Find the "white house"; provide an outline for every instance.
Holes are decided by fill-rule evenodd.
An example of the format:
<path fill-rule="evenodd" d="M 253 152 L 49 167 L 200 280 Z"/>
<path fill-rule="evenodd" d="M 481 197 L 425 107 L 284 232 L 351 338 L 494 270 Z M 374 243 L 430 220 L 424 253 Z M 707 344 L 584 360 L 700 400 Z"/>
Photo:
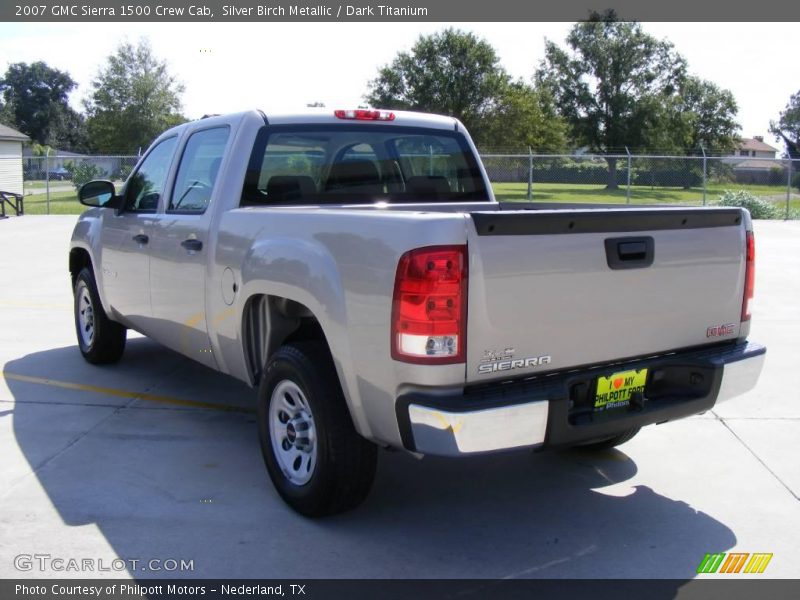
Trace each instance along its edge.
<path fill-rule="evenodd" d="M 0 191 L 22 194 L 23 190 L 22 144 L 30 140 L 27 136 L 7 126 L 0 124 Z"/>
<path fill-rule="evenodd" d="M 780 151 L 766 143 L 761 135 L 755 137 L 741 139 L 736 149 L 731 157 L 722 158 L 722 162 L 732 167 L 735 183 L 751 184 L 780 185 L 786 181 L 785 169 L 787 164 L 775 155 Z"/>
<path fill-rule="evenodd" d="M 771 146 L 765 143 L 763 136 L 756 136 L 752 138 L 742 138 L 735 153 L 738 156 L 756 158 L 763 158 L 774 159 L 778 149 Z"/>

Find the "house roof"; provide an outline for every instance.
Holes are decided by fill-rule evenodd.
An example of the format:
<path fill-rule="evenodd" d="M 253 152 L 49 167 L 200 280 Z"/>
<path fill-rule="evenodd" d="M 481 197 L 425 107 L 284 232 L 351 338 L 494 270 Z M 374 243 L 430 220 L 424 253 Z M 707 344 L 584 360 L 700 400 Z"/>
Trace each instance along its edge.
<path fill-rule="evenodd" d="M 782 169 L 786 167 L 786 163 L 776 160 L 754 160 L 746 160 L 735 164 L 734 168 L 741 170 L 768 170 L 776 168 L 778 169 Z"/>
<path fill-rule="evenodd" d="M 0 123 L 0 140 L 10 141 L 19 141 L 24 142 L 29 140 L 30 138 L 24 134 L 9 127 Z"/>
<path fill-rule="evenodd" d="M 778 152 L 778 149 L 771 146 L 758 139 L 752 138 L 743 138 L 739 145 L 739 150 L 749 150 L 763 152 Z"/>

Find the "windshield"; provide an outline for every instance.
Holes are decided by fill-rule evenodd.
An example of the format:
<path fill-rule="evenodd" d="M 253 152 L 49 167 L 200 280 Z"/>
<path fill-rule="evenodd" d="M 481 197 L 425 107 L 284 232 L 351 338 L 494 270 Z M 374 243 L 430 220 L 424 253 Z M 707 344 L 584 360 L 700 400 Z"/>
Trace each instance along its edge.
<path fill-rule="evenodd" d="M 245 182 L 242 205 L 268 205 L 390 202 L 394 203 L 484 201 L 489 199 L 478 165 L 463 135 L 457 132 L 402 127 L 353 124 L 345 125 L 266 126 L 260 133 L 255 143 Z"/>

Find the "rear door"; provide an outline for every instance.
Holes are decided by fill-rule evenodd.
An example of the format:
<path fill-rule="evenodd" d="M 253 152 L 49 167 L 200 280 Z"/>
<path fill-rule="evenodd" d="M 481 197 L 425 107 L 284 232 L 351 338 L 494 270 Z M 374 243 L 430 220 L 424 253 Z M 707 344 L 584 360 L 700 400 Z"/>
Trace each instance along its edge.
<path fill-rule="evenodd" d="M 210 249 L 209 234 L 213 211 L 210 207 L 217 183 L 221 163 L 230 133 L 229 127 L 225 125 L 198 130 L 190 134 L 182 151 L 173 186 L 163 214 L 159 214 L 152 227 L 150 278 L 153 317 L 156 325 L 152 335 L 166 345 L 211 367 L 216 367 L 208 335 L 208 316 L 206 312 L 206 270 Z"/>
<path fill-rule="evenodd" d="M 101 238 L 104 294 L 110 306 L 132 326 L 146 332 L 148 328 L 147 321 L 151 315 L 149 268 L 149 256 L 152 231 L 160 199 L 164 191 L 178 138 L 174 136 L 163 140 L 153 147 L 128 180 L 124 195 L 124 208 L 120 211 L 105 211 Z"/>
<path fill-rule="evenodd" d="M 542 372 L 645 356 L 739 337 L 745 266 L 745 233 L 739 209 L 646 209 L 596 210 L 525 211 L 473 213 L 467 229 L 470 257 L 469 278 L 467 381 L 474 382 L 527 376 Z M 709 327 L 732 324 L 724 337 L 707 338 Z"/>

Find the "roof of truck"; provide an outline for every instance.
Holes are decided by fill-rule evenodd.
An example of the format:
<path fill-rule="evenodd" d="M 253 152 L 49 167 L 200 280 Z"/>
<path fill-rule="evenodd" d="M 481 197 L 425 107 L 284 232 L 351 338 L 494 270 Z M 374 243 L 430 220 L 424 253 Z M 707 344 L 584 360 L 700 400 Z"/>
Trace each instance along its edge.
<path fill-rule="evenodd" d="M 353 119 L 337 117 L 335 113 L 341 109 L 321 107 L 322 108 L 307 108 L 302 110 L 287 112 L 258 111 L 266 117 L 268 123 L 277 125 L 290 124 L 322 124 L 375 123 L 385 125 L 415 126 L 453 130 L 457 128 L 458 121 L 453 117 L 421 112 L 380 109 L 350 109 L 346 108 L 341 110 L 353 111 L 357 110 L 380 111 L 382 115 L 392 114 L 391 120 L 377 119 Z"/>
<path fill-rule="evenodd" d="M 375 123 L 393 125 L 430 127 L 453 130 L 458 122 L 453 117 L 421 112 L 405 111 L 382 109 L 359 109 L 344 107 L 330 108 L 323 107 L 319 108 L 309 108 L 303 111 L 294 113 L 275 113 L 265 112 L 269 124 L 320 123 Z M 379 111 L 384 115 L 392 115 L 392 120 L 360 120 L 341 118 L 336 116 L 335 112 L 341 110 L 351 111 L 360 110 Z"/>
<path fill-rule="evenodd" d="M 270 125 L 294 125 L 337 124 L 345 125 L 360 124 L 372 124 L 389 127 L 396 126 L 429 128 L 447 130 L 464 130 L 459 121 L 453 117 L 421 112 L 378 109 L 343 109 L 350 113 L 354 111 L 380 111 L 382 119 L 357 119 L 348 117 L 344 118 L 336 115 L 341 110 L 323 107 L 287 112 L 274 112 L 255 110 L 226 114 L 208 114 L 201 118 L 178 125 L 163 132 L 156 140 L 160 140 L 180 132 L 211 126 L 245 120 L 265 120 Z M 386 118 L 389 113 L 392 118 Z"/>

